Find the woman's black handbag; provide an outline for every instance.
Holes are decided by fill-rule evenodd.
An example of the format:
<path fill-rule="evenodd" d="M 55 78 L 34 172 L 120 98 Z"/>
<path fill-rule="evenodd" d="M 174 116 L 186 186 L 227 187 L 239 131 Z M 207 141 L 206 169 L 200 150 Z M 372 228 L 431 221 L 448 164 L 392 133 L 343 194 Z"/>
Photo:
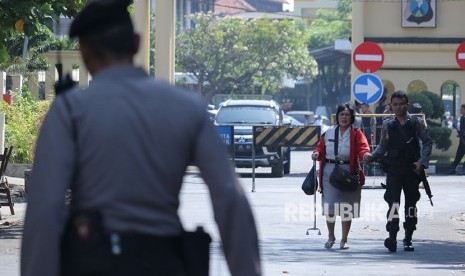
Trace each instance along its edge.
<path fill-rule="evenodd" d="M 302 185 L 302 189 L 306 195 L 313 195 L 318 185 L 318 181 L 317 181 L 315 169 L 316 165 L 316 163 L 315 161 L 311 169 L 308 173 Z"/>
<path fill-rule="evenodd" d="M 359 173 L 357 163 L 355 166 L 354 172 L 352 173 L 349 171 L 342 168 L 338 163 L 337 157 L 338 153 L 338 145 L 339 127 L 336 127 L 335 132 L 334 152 L 336 157 L 336 161 L 334 169 L 330 176 L 330 183 L 336 188 L 342 191 L 349 192 L 357 190 L 360 185 L 359 177 Z M 355 139 L 356 141 L 356 136 Z"/>
<path fill-rule="evenodd" d="M 358 172 L 354 173 L 349 172 L 349 171 L 344 169 L 336 163 L 335 167 L 333 171 L 330 176 L 330 183 L 336 188 L 342 191 L 350 192 L 351 191 L 356 191 L 360 185 L 359 176 Z"/>

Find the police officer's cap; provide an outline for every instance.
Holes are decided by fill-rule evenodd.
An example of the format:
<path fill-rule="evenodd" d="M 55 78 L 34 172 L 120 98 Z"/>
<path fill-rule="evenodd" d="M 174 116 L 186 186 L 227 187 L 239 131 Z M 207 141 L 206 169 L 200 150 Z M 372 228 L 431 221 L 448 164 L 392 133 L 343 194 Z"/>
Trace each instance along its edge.
<path fill-rule="evenodd" d="M 118 25 L 124 25 L 128 24 L 132 26 L 131 19 L 127 9 L 129 5 L 134 1 L 131 0 L 94 0 L 84 7 L 75 18 L 72 23 L 70 28 L 69 35 L 72 38 L 96 34 Z"/>

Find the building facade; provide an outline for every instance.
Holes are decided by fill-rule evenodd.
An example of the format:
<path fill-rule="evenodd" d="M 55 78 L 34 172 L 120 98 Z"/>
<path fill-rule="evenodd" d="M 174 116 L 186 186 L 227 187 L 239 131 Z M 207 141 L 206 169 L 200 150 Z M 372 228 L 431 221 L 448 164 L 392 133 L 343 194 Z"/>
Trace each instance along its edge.
<path fill-rule="evenodd" d="M 352 50 L 363 42 L 370 41 L 378 43 L 384 52 L 384 62 L 380 70 L 375 73 L 383 82 L 387 95 L 388 102 L 391 93 L 397 90 L 403 90 L 407 92 L 418 91 L 430 91 L 438 94 L 442 99 L 448 113 L 456 118 L 460 115 L 460 105 L 465 102 L 462 90 L 465 86 L 465 71 L 460 68 L 456 61 L 456 52 L 458 47 L 465 39 L 465 18 L 462 13 L 465 9 L 465 1 L 419 0 L 401 0 L 397 1 L 352 1 Z M 433 154 L 453 156 L 459 142 L 452 138 L 453 144 L 447 152 L 436 152 Z M 353 80 L 362 73 L 352 64 L 351 76 Z M 455 137 L 454 133 L 451 137 Z"/>
<path fill-rule="evenodd" d="M 292 15 L 293 14 L 307 20 L 309 24 L 317 17 L 317 13 L 319 9 L 333 10 L 337 10 L 337 1 L 319 0 L 294 0 L 293 9 Z"/>

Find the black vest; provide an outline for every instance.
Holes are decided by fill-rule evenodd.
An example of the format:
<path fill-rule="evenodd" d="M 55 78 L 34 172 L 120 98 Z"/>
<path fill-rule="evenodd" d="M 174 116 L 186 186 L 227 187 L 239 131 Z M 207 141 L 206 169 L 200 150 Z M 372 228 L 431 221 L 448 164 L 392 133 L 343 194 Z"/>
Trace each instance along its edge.
<path fill-rule="evenodd" d="M 389 143 L 388 141 L 386 161 L 389 165 L 389 166 L 398 167 L 410 166 L 420 158 L 420 147 L 418 133 L 418 120 L 415 118 L 409 118 L 406 123 L 402 126 L 396 118 L 388 123 L 388 135 Z"/>

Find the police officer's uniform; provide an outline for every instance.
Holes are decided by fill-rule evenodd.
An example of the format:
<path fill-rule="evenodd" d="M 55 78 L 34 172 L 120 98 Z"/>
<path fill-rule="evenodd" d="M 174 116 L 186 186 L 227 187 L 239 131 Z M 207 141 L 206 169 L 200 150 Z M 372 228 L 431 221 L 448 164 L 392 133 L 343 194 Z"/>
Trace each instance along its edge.
<path fill-rule="evenodd" d="M 227 151 L 208 115 L 204 102 L 194 92 L 177 89 L 165 83 L 156 81 L 140 68 L 129 64 L 109 67 L 97 72 L 88 88 L 68 92 L 57 97 L 52 104 L 43 124 L 37 144 L 33 171 L 30 184 L 21 255 L 21 276 L 37 275 L 60 276 L 60 241 L 69 213 L 65 205 L 65 192 L 72 186 L 72 205 L 75 210 L 99 210 L 103 219 L 103 227 L 106 233 L 120 233 L 158 237 L 178 237 L 184 232 L 178 213 L 180 191 L 187 166 L 193 163 L 197 166 L 210 191 L 215 219 L 218 224 L 226 259 L 232 274 L 238 276 L 261 275 L 257 234 L 251 209 L 229 160 Z M 114 254 L 123 254 L 130 249 L 141 256 L 133 258 L 132 269 L 138 269 L 159 260 L 175 261 L 170 257 L 145 261 L 144 254 L 123 244 Z M 99 5 L 99 1 L 93 1 L 87 7 L 87 11 L 96 9 L 99 16 L 89 16 L 87 20 L 116 20 L 105 13 L 111 10 Z M 172 274 L 155 273 L 149 275 L 179 275 L 175 263 Z M 145 251 L 157 250 L 157 243 L 146 245 Z M 116 262 L 113 269 L 117 271 L 120 263 Z M 163 252 L 171 257 L 171 252 Z"/>
<path fill-rule="evenodd" d="M 397 211 L 400 204 L 400 197 L 403 189 L 405 197 L 404 209 L 405 221 L 403 225 L 405 232 L 404 244 L 411 244 L 411 240 L 413 232 L 416 228 L 417 220 L 417 213 L 416 204 L 420 197 L 419 188 L 419 177 L 414 171 L 415 167 L 413 162 L 418 162 L 427 168 L 432 149 L 432 142 L 421 119 L 408 114 L 405 122 L 402 124 L 395 118 L 391 118 L 383 122 L 380 144 L 373 153 L 373 159 L 382 159 L 381 162 L 386 172 L 387 180 L 386 178 L 387 185 L 384 199 L 388 203 L 389 209 L 387 213 L 387 220 L 386 229 L 389 233 L 391 241 L 395 241 L 397 233 L 399 230 L 399 220 Z M 422 145 L 420 148 L 420 141 Z"/>
<path fill-rule="evenodd" d="M 465 141 L 464 143 L 465 137 L 465 116 L 463 115 L 462 115 L 459 120 L 459 127 L 457 130 L 458 134 L 457 135 L 459 138 L 459 143 L 454 160 L 451 165 L 451 169 L 446 173 L 451 174 L 455 174 L 457 166 L 458 166 L 462 159 L 465 154 Z"/>

